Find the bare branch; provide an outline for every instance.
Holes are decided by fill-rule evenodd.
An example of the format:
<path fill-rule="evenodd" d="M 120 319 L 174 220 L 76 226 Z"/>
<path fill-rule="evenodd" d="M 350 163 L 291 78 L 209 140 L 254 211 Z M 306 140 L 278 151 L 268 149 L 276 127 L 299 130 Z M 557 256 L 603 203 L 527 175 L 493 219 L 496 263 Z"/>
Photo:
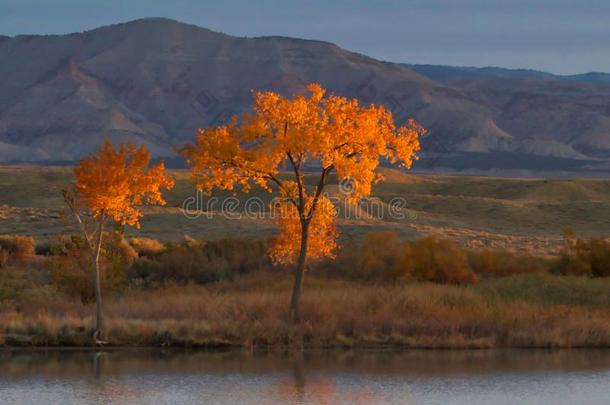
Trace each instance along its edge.
<path fill-rule="evenodd" d="M 304 198 L 304 191 L 303 187 L 302 176 L 300 172 L 300 167 L 293 158 L 291 152 L 286 152 L 294 172 L 298 190 L 299 204 L 298 209 L 300 214 L 304 214 L 303 213 L 305 209 Z"/>
<path fill-rule="evenodd" d="M 97 261 L 97 256 L 99 256 L 99 253 L 101 249 L 102 240 L 103 232 L 103 228 L 105 220 L 105 213 L 103 209 L 100 213 L 98 226 L 96 238 L 95 251 L 92 251 L 93 254 Z"/>
<path fill-rule="evenodd" d="M 309 211 L 307 215 L 307 220 L 310 221 L 316 209 L 323 189 L 326 184 L 326 177 L 332 170 L 334 166 L 330 165 L 329 167 L 323 168 L 318 184 L 315 191 L 313 201 Z"/>
<path fill-rule="evenodd" d="M 279 188 L 285 191 L 286 192 L 287 191 L 284 186 L 283 182 L 276 177 L 275 175 L 271 174 L 266 174 L 265 177 L 266 177 L 277 184 Z M 294 198 L 290 197 L 288 199 L 298 210 L 298 205 L 296 200 Z"/>
<path fill-rule="evenodd" d="M 67 190 L 63 190 L 62 193 L 66 204 L 74 216 L 84 236 L 89 248 L 93 253 L 94 247 L 91 238 L 88 231 L 87 232 L 86 226 L 78 209 L 75 197 L 71 195 Z"/>

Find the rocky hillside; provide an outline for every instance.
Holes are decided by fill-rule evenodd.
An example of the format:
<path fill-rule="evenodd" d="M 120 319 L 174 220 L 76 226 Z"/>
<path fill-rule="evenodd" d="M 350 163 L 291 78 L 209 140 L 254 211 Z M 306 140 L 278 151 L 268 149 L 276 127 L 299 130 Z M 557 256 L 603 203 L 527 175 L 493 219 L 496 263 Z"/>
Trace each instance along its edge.
<path fill-rule="evenodd" d="M 598 73 L 564 76 L 529 70 L 516 70 L 496 68 L 457 68 L 444 66 L 412 65 L 411 68 L 439 82 L 460 90 L 471 98 L 475 98 L 492 108 L 494 122 L 521 142 L 521 147 L 524 152 L 552 156 L 581 158 L 592 157 L 608 157 L 610 153 L 610 74 Z"/>

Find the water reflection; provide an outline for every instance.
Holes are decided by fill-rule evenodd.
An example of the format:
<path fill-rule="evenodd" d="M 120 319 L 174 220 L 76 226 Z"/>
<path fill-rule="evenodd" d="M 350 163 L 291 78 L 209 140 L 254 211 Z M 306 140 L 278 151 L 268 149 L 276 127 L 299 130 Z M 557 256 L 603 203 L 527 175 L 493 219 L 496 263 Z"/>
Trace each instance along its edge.
<path fill-rule="evenodd" d="M 518 350 L 492 351 L 320 352 L 257 354 L 238 352 L 211 352 L 136 350 L 81 351 L 77 350 L 22 351 L 0 351 L 0 403 L 245 403 L 285 403 L 290 402 L 319 404 L 334 403 L 366 404 L 377 403 L 497 403 L 568 403 L 577 400 L 581 403 L 606 403 L 610 395 L 610 350 L 576 350 L 570 351 Z"/>

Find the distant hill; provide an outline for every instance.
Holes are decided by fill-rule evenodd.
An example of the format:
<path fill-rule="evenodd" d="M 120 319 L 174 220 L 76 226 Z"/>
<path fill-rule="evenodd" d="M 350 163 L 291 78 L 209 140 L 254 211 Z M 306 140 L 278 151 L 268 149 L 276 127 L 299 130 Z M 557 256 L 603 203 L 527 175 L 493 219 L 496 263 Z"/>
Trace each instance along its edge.
<path fill-rule="evenodd" d="M 582 74 L 570 75 L 557 75 L 545 72 L 529 69 L 511 69 L 499 67 L 474 67 L 421 64 L 404 64 L 409 68 L 429 78 L 439 81 L 444 81 L 461 77 L 469 77 L 522 78 L 573 81 L 602 84 L 610 84 L 610 73 L 592 72 Z"/>
<path fill-rule="evenodd" d="M 545 72 L 528 69 L 510 69 L 498 67 L 478 67 L 456 66 L 435 65 L 423 64 L 404 64 L 409 68 L 425 76 L 438 81 L 443 81 L 463 77 L 477 78 L 484 77 L 507 78 L 522 78 L 527 77 L 545 79 L 552 79 L 557 76 Z"/>
<path fill-rule="evenodd" d="M 0 37 L 0 162 L 32 161 L 37 162 L 72 161 L 91 151 L 107 136 L 116 142 L 128 139 L 147 144 L 156 156 L 174 157 L 173 147 L 190 140 L 198 127 L 227 122 L 231 115 L 248 109 L 251 104 L 251 90 L 274 90 L 286 95 L 302 91 L 309 82 L 318 82 L 335 93 L 358 98 L 365 103 L 383 103 L 393 111 L 399 122 L 412 116 L 429 129 L 422 160 L 415 167 L 424 170 L 466 170 L 507 169 L 497 155 L 510 156 L 510 169 L 536 170 L 538 156 L 547 157 L 545 170 L 567 170 L 564 163 L 570 161 L 570 170 L 596 172 L 610 160 L 610 87 L 604 74 L 591 74 L 559 78 L 548 73 L 494 68 L 459 68 L 388 63 L 342 49 L 331 43 L 281 37 L 239 38 L 167 19 L 151 18 L 103 27 L 87 32 L 63 35 Z"/>
<path fill-rule="evenodd" d="M 610 85 L 610 74 L 601 72 L 589 72 L 589 73 L 573 75 L 563 76 L 564 80 L 569 80 L 585 82 L 603 84 Z"/>
<path fill-rule="evenodd" d="M 578 75 L 562 76 L 531 70 L 519 69 L 456 67 L 428 65 L 406 65 L 412 69 L 436 81 L 456 89 L 471 99 L 476 99 L 491 110 L 494 123 L 511 135 L 516 140 L 514 152 L 538 155 L 577 159 L 596 158 L 607 160 L 610 154 L 610 74 L 600 73 L 590 73 Z"/>

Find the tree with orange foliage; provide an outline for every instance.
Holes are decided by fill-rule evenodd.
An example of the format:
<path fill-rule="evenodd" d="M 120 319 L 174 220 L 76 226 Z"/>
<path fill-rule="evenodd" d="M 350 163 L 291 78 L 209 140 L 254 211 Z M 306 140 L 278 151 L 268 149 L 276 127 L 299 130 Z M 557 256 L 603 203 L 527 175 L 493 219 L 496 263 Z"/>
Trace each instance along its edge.
<path fill-rule="evenodd" d="M 95 274 L 96 322 L 94 338 L 97 343 L 101 343 L 100 339 L 103 328 L 102 304 L 99 261 L 105 223 L 109 220 L 121 225 L 140 226 L 139 221 L 143 215 L 139 206 L 146 204 L 155 205 L 165 205 L 161 192 L 162 188 L 169 189 L 173 187 L 174 180 L 166 176 L 164 162 L 149 168 L 150 154 L 144 145 L 138 148 L 131 144 L 121 145 L 118 150 L 106 139 L 97 153 L 84 158 L 73 170 L 76 180 L 71 190 L 64 190 L 64 199 L 79 225 L 92 256 L 92 263 Z"/>
<path fill-rule="evenodd" d="M 315 83 L 307 87 L 309 94 L 285 98 L 274 92 L 254 92 L 253 113 L 245 113 L 240 121 L 235 116 L 229 125 L 200 129 L 195 143 L 185 146 L 181 151 L 198 182 L 198 187 L 208 193 L 215 189 L 232 190 L 237 186 L 247 193 L 253 184 L 270 191 L 275 184 L 282 198 L 278 223 L 280 230 L 270 255 L 277 262 L 296 263 L 294 285 L 290 305 L 290 314 L 293 320 L 298 320 L 301 289 L 307 258 L 331 257 L 336 245 L 337 232 L 334 226 L 335 211 L 329 199 L 322 194 L 331 172 L 335 172 L 339 180 L 348 179 L 358 185 L 348 199 L 352 202 L 370 194 L 372 183 L 382 178 L 375 172 L 381 158 L 408 168 L 420 147 L 419 138 L 425 130 L 411 119 L 402 127 L 395 126 L 391 112 L 381 106 L 360 106 L 358 100 L 325 94 L 325 89 Z M 316 187 L 308 188 L 304 182 L 305 164 L 316 164 L 318 177 Z M 291 174 L 288 180 L 280 174 L 280 170 L 288 170 Z"/>

